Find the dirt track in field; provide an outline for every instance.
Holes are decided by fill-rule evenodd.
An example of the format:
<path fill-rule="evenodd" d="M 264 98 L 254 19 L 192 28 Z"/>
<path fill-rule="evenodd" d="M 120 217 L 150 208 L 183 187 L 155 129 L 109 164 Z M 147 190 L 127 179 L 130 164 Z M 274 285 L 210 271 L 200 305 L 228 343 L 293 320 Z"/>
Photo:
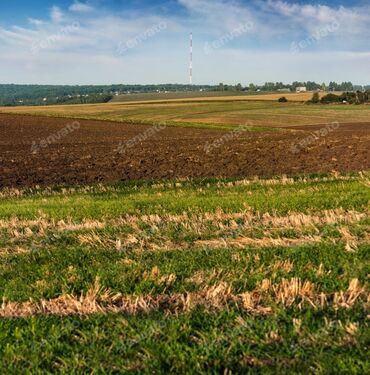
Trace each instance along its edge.
<path fill-rule="evenodd" d="M 270 176 L 280 174 L 296 175 L 301 173 L 338 171 L 343 172 L 365 170 L 370 170 L 370 123 L 354 124 L 343 124 L 325 136 L 306 142 L 304 146 L 299 146 L 299 142 L 306 140 L 313 133 L 326 125 L 297 127 L 292 131 L 231 133 L 227 131 L 169 127 L 155 131 L 149 126 L 86 120 L 79 120 L 79 128 L 61 136 L 59 140 L 54 136 L 74 120 L 67 119 L 0 114 L 0 187 L 16 187 L 38 185 L 69 184 L 67 185 L 136 179 L 192 177 Z M 40 141 L 54 135 L 52 142 L 43 148 Z M 298 145 L 298 152 L 292 152 L 293 145 Z"/>

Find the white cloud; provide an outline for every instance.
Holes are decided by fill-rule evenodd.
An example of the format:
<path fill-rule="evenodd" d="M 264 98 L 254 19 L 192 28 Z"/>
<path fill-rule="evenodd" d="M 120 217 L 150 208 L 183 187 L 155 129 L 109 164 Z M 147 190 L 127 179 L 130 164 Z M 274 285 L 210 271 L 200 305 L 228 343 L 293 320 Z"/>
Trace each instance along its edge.
<path fill-rule="evenodd" d="M 99 10 L 99 18 L 94 11 L 87 12 L 90 2 L 70 1 L 71 6 L 61 9 L 55 5 L 51 10 L 49 19 L 28 19 L 28 26 L 0 28 L 0 81 L 44 83 L 90 83 L 123 82 L 135 83 L 164 82 L 186 82 L 188 71 L 188 32 L 194 30 L 194 76 L 197 83 L 211 83 L 222 81 L 229 83 L 275 80 L 351 80 L 365 83 L 370 82 L 368 37 L 369 33 L 370 12 L 358 7 L 349 8 L 293 4 L 283 0 L 271 1 L 252 0 L 248 3 L 235 0 L 177 0 L 189 12 L 187 17 L 154 15 L 141 10 L 110 11 L 106 8 Z M 290 49 L 291 43 L 308 36 L 316 29 L 339 17 L 342 29 L 319 42 L 314 43 L 297 55 L 292 55 Z M 253 32 L 246 33 L 219 48 L 207 57 L 204 52 L 204 42 L 217 40 L 240 25 L 251 21 L 254 26 Z M 120 56 L 115 53 L 120 42 L 124 43 L 162 22 L 166 22 L 167 28 L 151 37 L 146 37 L 136 46 Z M 79 26 L 65 30 L 78 20 Z M 34 45 L 44 47 L 31 51 Z M 344 36 L 339 33 L 352 29 Z"/>
<path fill-rule="evenodd" d="M 291 22 L 309 31 L 311 31 L 334 22 L 340 26 L 338 30 L 339 34 L 365 34 L 369 35 L 370 31 L 369 25 L 370 21 L 370 6 L 353 7 L 349 8 L 343 6 L 333 7 L 317 4 L 304 4 L 292 3 L 282 0 L 269 0 L 265 3 L 261 3 L 261 7 L 266 11 L 272 11 L 279 17 L 285 17 L 279 21 L 282 23 L 287 22 Z"/>
<path fill-rule="evenodd" d="M 40 26 L 44 24 L 44 21 L 37 19 L 32 18 L 28 18 L 28 22 L 33 25 L 38 26 Z"/>
<path fill-rule="evenodd" d="M 217 35 L 227 32 L 231 32 L 237 27 L 248 23 L 254 25 L 257 21 L 250 7 L 246 6 L 234 1 L 218 0 L 178 0 L 178 3 L 187 9 L 190 13 L 192 17 L 198 21 L 198 27 L 202 28 L 210 34 Z"/>
<path fill-rule="evenodd" d="M 63 14 L 61 10 L 58 6 L 53 6 L 51 9 L 50 14 L 51 20 L 56 23 L 57 23 L 61 22 L 63 18 Z"/>
<path fill-rule="evenodd" d="M 69 8 L 70 11 L 75 12 L 89 12 L 93 10 L 94 8 L 91 6 L 85 3 L 79 2 L 80 1 L 75 1 Z"/>

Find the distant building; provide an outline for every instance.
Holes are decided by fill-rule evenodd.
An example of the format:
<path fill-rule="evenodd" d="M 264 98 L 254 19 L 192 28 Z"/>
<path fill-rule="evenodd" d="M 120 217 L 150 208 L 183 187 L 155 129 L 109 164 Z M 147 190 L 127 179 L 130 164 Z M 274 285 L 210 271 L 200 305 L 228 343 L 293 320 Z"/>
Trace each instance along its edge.
<path fill-rule="evenodd" d="M 291 89 L 289 88 L 282 88 L 277 90 L 279 92 L 291 92 Z"/>
<path fill-rule="evenodd" d="M 307 87 L 297 87 L 296 90 L 297 93 L 306 92 L 307 92 Z"/>

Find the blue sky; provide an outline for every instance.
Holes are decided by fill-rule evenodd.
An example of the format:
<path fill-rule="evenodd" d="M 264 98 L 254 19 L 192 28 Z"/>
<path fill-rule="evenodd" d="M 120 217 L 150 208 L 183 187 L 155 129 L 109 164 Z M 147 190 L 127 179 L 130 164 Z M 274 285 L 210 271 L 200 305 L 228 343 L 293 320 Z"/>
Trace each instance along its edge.
<path fill-rule="evenodd" d="M 346 0 L 307 1 L 301 0 L 161 0 L 157 1 L 133 0 L 35 0 L 31 1 L 4 2 L 0 9 L 0 83 L 80 84 L 139 83 L 188 83 L 189 32 L 194 32 L 194 83 L 200 84 L 224 82 L 228 84 L 273 81 L 313 80 L 321 82 L 350 80 L 356 83 L 370 84 L 370 2 Z"/>

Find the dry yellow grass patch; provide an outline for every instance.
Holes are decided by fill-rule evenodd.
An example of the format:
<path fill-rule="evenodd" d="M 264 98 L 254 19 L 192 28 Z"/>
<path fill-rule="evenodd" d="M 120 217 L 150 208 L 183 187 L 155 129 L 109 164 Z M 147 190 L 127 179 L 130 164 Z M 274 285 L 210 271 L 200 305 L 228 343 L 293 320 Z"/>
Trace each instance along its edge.
<path fill-rule="evenodd" d="M 337 308 L 342 307 L 348 308 L 355 304 L 358 299 L 367 292 L 365 287 L 361 285 L 358 279 L 352 279 L 347 290 L 348 291 L 343 292 L 343 291 L 335 293 L 333 298 L 334 304 Z M 369 305 L 370 299 L 370 294 L 367 294 L 367 302 Z"/>
<path fill-rule="evenodd" d="M 151 311 L 163 310 L 174 313 L 179 312 L 185 312 L 190 310 L 194 307 L 200 305 L 212 308 L 221 308 L 232 297 L 229 286 L 225 283 L 194 293 L 167 295 L 161 295 L 156 297 L 146 296 L 142 297 L 128 296 L 123 296 L 120 294 L 112 294 L 107 290 L 101 288 L 98 279 L 86 294 L 76 297 L 69 295 L 63 295 L 57 298 L 51 300 L 31 301 L 20 303 L 3 301 L 0 310 L 0 317 L 10 318 L 13 317 L 24 317 L 43 314 L 64 316 L 71 315 L 89 315 L 99 313 L 112 313 L 123 312 L 131 314 L 148 313 Z"/>
<path fill-rule="evenodd" d="M 261 315 L 267 315 L 271 313 L 272 312 L 272 308 L 271 307 L 262 305 L 262 296 L 256 293 L 250 292 L 246 292 L 240 295 L 241 302 L 240 300 L 240 303 L 242 308 L 250 313 Z"/>
<path fill-rule="evenodd" d="M 351 322 L 345 326 L 345 330 L 349 335 L 354 336 L 355 336 L 358 330 L 360 324 Z"/>
<path fill-rule="evenodd" d="M 185 280 L 185 282 L 191 283 L 195 284 L 200 285 L 207 283 L 209 280 L 209 278 L 204 271 L 197 271 L 195 274 Z"/>
<path fill-rule="evenodd" d="M 185 280 L 186 282 L 198 285 L 210 284 L 212 281 L 216 281 L 219 280 L 224 272 L 224 270 L 220 269 L 214 269 L 210 272 L 200 271 L 198 271 L 193 275 Z"/>
<path fill-rule="evenodd" d="M 150 272 L 145 271 L 143 274 L 143 278 L 144 280 L 148 280 L 153 282 L 157 285 L 161 285 L 170 286 L 175 282 L 177 278 L 175 274 L 163 275 L 161 275 L 161 273 L 160 269 L 156 266 L 155 265 Z"/>
<path fill-rule="evenodd" d="M 294 306 L 301 308 L 307 303 L 315 308 L 323 308 L 330 304 L 337 308 L 349 308 L 355 304 L 362 302 L 369 306 L 370 296 L 365 288 L 361 285 L 357 279 L 352 280 L 347 290 L 329 294 L 319 293 L 311 282 L 294 278 L 289 280 L 283 279 L 280 283 L 274 284 L 269 280 L 265 280 L 253 291 L 236 295 L 232 293 L 230 285 L 224 282 L 214 286 L 205 288 L 196 292 L 169 294 L 164 294 L 156 296 L 126 296 L 119 294 L 113 294 L 109 290 L 101 288 L 98 279 L 86 294 L 82 293 L 80 297 L 65 295 L 49 300 L 21 302 L 22 303 L 3 301 L 0 307 L 0 317 L 6 318 L 25 317 L 36 315 L 56 315 L 60 316 L 75 315 L 89 315 L 99 313 L 115 313 L 122 312 L 130 314 L 148 313 L 161 310 L 168 313 L 175 313 L 188 312 L 197 307 L 204 307 L 209 309 L 218 310 L 226 308 L 230 304 L 254 314 L 268 314 L 272 312 L 274 306 L 279 305 L 286 307 Z"/>
<path fill-rule="evenodd" d="M 194 246 L 224 247 L 229 245 L 238 246 L 248 245 L 257 246 L 293 246 L 297 244 L 319 242 L 319 236 L 303 237 L 298 239 L 282 238 L 272 238 L 268 231 L 266 238 L 258 239 L 242 237 L 235 239 L 226 239 L 228 231 L 237 231 L 252 230 L 256 227 L 265 227 L 273 230 L 284 229 L 291 229 L 300 230 L 304 228 L 314 229 L 318 234 L 319 230 L 315 227 L 321 225 L 343 223 L 348 224 L 357 222 L 365 218 L 367 214 L 354 211 L 345 211 L 341 209 L 323 211 L 313 214 L 306 214 L 293 212 L 286 216 L 281 216 L 274 213 L 255 213 L 248 211 L 237 213 L 228 213 L 221 210 L 199 214 L 159 214 L 137 216 L 129 215 L 105 223 L 111 227 L 122 226 L 130 226 L 135 234 L 117 240 L 116 246 L 118 250 L 129 247 L 131 248 L 159 250 L 172 250 L 179 247 L 184 248 L 190 247 L 188 243 L 176 244 L 162 237 L 160 245 L 156 244 L 153 239 L 171 225 L 175 225 L 200 236 L 207 232 L 213 227 L 218 228 L 212 232 L 219 237 L 213 240 L 196 242 Z M 142 222 L 150 227 L 149 231 L 140 229 Z"/>
<path fill-rule="evenodd" d="M 367 217 L 366 213 L 361 213 L 354 211 L 346 211 L 342 209 L 336 209 L 334 210 L 325 210 L 316 214 L 291 213 L 287 216 L 272 215 L 268 213 L 262 214 L 261 222 L 264 226 L 281 227 L 281 228 L 288 227 L 296 228 L 340 223 L 352 223 L 360 221 Z"/>
<path fill-rule="evenodd" d="M 267 293 L 272 295 L 276 300 L 276 302 L 281 304 L 285 306 L 291 306 L 299 299 L 300 303 L 299 306 L 300 308 L 302 302 L 307 301 L 314 306 L 313 300 L 315 293 L 314 285 L 308 281 L 303 281 L 297 278 L 293 278 L 289 280 L 284 279 L 278 284 L 273 284 L 271 280 L 265 279 L 262 282 L 257 288 L 257 290 L 263 293 Z"/>
<path fill-rule="evenodd" d="M 28 249 L 27 249 L 23 247 L 16 246 L 14 247 L 8 247 L 0 248 L 0 256 L 11 255 L 16 255 L 28 253 L 32 250 Z"/>
<path fill-rule="evenodd" d="M 86 246 L 107 248 L 118 251 L 133 250 L 173 251 L 180 248 L 185 250 L 205 247 L 216 248 L 253 246 L 257 247 L 296 246 L 321 242 L 319 226 L 341 224 L 339 230 L 347 251 L 356 251 L 359 244 L 368 242 L 368 235 L 365 231 L 365 239 L 357 239 L 345 225 L 357 223 L 368 217 L 368 213 L 340 209 L 328 210 L 307 214 L 295 212 L 282 216 L 274 212 L 252 212 L 248 210 L 236 213 L 228 213 L 220 209 L 213 212 L 194 214 L 189 213 L 175 214 L 129 215 L 103 221 L 87 219 L 77 222 L 70 220 L 54 220 L 43 217 L 32 220 L 22 220 L 15 218 L 0 221 L 0 230 L 5 229 L 10 238 L 5 250 L 0 251 L 0 255 L 17 251 L 17 249 L 11 250 L 12 244 L 19 240 L 30 240 L 35 237 L 46 237 L 48 231 L 69 232 L 87 231 L 88 232 L 75 235 L 81 245 Z M 200 238 L 208 236 L 210 231 L 215 238 L 208 240 L 201 240 L 193 242 L 174 242 L 168 239 L 167 231 L 174 226 L 185 231 L 196 235 Z M 277 237 L 279 230 L 294 229 L 298 238 Z M 112 238 L 108 235 L 96 233 L 95 229 L 116 228 L 118 233 Z M 254 238 L 254 228 L 264 229 L 264 238 Z M 119 227 L 128 227 L 132 230 L 132 234 L 120 235 Z M 312 235 L 303 235 L 303 229 L 308 229 Z M 146 224 L 147 229 L 142 229 L 142 224 Z M 22 247 L 28 247 L 23 242 Z"/>
<path fill-rule="evenodd" d="M 210 240 L 204 240 L 198 241 L 194 244 L 199 247 L 216 248 L 239 247 L 249 246 L 262 247 L 295 246 L 307 244 L 317 243 L 321 242 L 321 236 L 313 236 L 311 237 L 303 237 L 298 239 L 282 238 L 275 239 L 271 238 L 266 238 L 258 239 L 254 238 L 242 237 L 234 239 L 223 239 L 225 238 Z"/>
<path fill-rule="evenodd" d="M 94 246 L 92 247 L 97 246 L 105 247 L 113 244 L 113 241 L 108 241 L 104 240 L 94 233 L 89 233 L 91 234 L 84 234 L 78 235 L 78 239 L 81 245 Z"/>
<path fill-rule="evenodd" d="M 333 173 L 331 176 L 318 178 L 310 178 L 304 177 L 297 179 L 290 178 L 285 175 L 279 177 L 267 179 L 260 178 L 259 176 L 255 176 L 252 178 L 243 179 L 230 182 L 218 182 L 217 185 L 219 187 L 247 186 L 254 185 L 256 184 L 262 186 L 288 185 L 294 185 L 299 183 L 316 182 L 321 182 L 344 181 L 348 181 L 355 180 L 359 177 L 350 176 L 343 176 L 337 173 Z M 359 176 L 363 180 L 368 181 L 368 177 L 360 172 Z"/>
<path fill-rule="evenodd" d="M 342 240 L 346 243 L 345 247 L 346 251 L 351 252 L 355 252 L 358 248 L 358 242 L 356 237 L 352 235 L 352 234 L 348 228 L 346 227 L 342 227 L 338 229 L 340 234 L 341 234 Z"/>
<path fill-rule="evenodd" d="M 99 183 L 100 184 L 88 186 L 90 185 L 70 187 L 64 187 L 60 189 L 60 192 L 54 191 L 52 187 L 49 186 L 43 187 L 37 185 L 32 188 L 4 188 L 0 190 L 0 198 L 16 198 L 26 196 L 41 196 L 45 197 L 52 196 L 64 196 L 77 193 L 90 193 L 94 192 L 105 193 L 111 192 L 109 193 L 119 192 L 120 188 L 113 185 L 106 185 Z"/>
<path fill-rule="evenodd" d="M 256 184 L 263 186 L 286 185 L 293 185 L 298 183 L 299 182 L 306 182 L 306 180 L 304 179 L 300 181 L 295 180 L 292 178 L 288 178 L 287 176 L 283 175 L 282 177 L 270 179 L 262 179 L 257 176 L 252 179 L 244 179 L 231 182 L 224 183 L 220 182 L 218 183 L 218 187 L 223 187 L 244 186 L 248 186 Z"/>
<path fill-rule="evenodd" d="M 367 213 L 363 213 L 355 211 L 346 211 L 342 209 L 326 210 L 312 214 L 307 214 L 296 212 L 292 212 L 285 216 L 281 216 L 275 213 L 267 213 L 246 211 L 237 213 L 231 213 L 225 212 L 220 209 L 214 212 L 208 212 L 200 214 L 192 214 L 184 213 L 179 215 L 169 214 L 157 215 L 129 216 L 120 220 L 120 224 L 131 224 L 141 222 L 151 225 L 157 225 L 165 223 L 175 223 L 183 226 L 187 229 L 196 228 L 203 224 L 212 224 L 219 225 L 221 229 L 226 227 L 223 222 L 228 221 L 227 226 L 236 229 L 239 225 L 234 220 L 243 220 L 244 224 L 240 226 L 248 227 L 256 225 L 278 227 L 284 228 L 289 227 L 299 227 L 340 223 L 352 223 L 360 221 L 367 217 Z"/>
<path fill-rule="evenodd" d="M 7 229 L 16 233 L 20 236 L 23 234 L 18 231 L 24 231 L 23 235 L 32 235 L 34 234 L 30 227 L 34 228 L 34 231 L 56 230 L 59 231 L 75 231 L 91 229 L 101 229 L 105 227 L 106 223 L 95 220 L 85 219 L 81 222 L 77 223 L 70 220 L 69 221 L 61 220 L 58 221 L 54 220 L 49 220 L 45 218 L 40 218 L 33 220 L 22 220 L 15 217 L 8 220 L 0 220 L 0 229 Z"/>
<path fill-rule="evenodd" d="M 278 260 L 269 267 L 272 271 L 283 271 L 288 273 L 292 271 L 294 266 L 293 262 L 289 260 Z"/>

